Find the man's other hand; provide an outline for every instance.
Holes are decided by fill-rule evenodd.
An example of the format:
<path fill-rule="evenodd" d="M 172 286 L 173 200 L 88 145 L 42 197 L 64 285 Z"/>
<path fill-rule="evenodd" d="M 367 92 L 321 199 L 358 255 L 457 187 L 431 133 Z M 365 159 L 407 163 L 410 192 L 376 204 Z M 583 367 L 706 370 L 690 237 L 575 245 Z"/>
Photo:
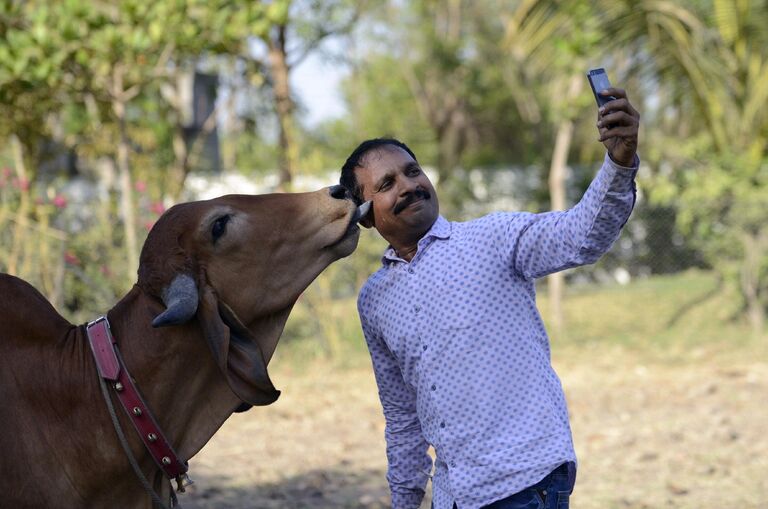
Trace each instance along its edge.
<path fill-rule="evenodd" d="M 599 139 L 604 145 L 613 161 L 620 165 L 628 167 L 633 166 L 638 144 L 638 135 L 640 114 L 633 108 L 627 97 L 625 89 L 610 88 L 600 94 L 617 98 L 599 107 L 597 127 L 600 135 Z"/>

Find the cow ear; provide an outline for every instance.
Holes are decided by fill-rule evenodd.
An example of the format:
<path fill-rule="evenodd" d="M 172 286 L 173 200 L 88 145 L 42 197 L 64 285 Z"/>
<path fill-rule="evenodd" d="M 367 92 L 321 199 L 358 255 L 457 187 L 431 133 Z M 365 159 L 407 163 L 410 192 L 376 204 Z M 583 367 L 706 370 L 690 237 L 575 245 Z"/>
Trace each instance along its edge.
<path fill-rule="evenodd" d="M 224 375 L 230 388 L 245 404 L 259 406 L 271 404 L 279 397 L 280 392 L 276 390 L 269 377 L 265 358 L 259 344 L 247 328 L 241 322 L 235 313 L 225 303 L 221 302 L 213 289 L 207 283 L 201 290 L 197 316 L 204 335 L 212 351 L 217 364 Z M 242 405 L 238 410 L 244 410 Z"/>

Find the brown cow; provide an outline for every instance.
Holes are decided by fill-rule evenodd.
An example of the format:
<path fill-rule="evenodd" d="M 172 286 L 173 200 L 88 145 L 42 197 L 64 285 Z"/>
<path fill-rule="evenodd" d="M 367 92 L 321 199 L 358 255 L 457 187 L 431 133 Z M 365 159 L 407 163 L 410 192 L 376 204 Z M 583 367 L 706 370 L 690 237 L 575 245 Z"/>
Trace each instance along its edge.
<path fill-rule="evenodd" d="M 158 220 L 143 247 L 136 285 L 107 314 L 121 356 L 163 431 L 183 462 L 197 453 L 231 414 L 242 406 L 270 404 L 278 397 L 265 368 L 274 351 L 288 315 L 298 296 L 327 265 L 355 250 L 359 234 L 356 223 L 365 208 L 357 209 L 338 186 L 311 193 L 251 196 L 231 195 L 207 201 L 184 203 L 171 208 Z M 141 486 L 121 448 L 100 391 L 97 371 L 83 325 L 75 326 L 60 316 L 40 293 L 20 279 L 0 273 L 0 508 L 45 508 L 152 507 L 151 499 Z M 166 504 L 171 498 L 171 486 L 144 448 L 121 408 L 116 410 L 142 471 Z"/>

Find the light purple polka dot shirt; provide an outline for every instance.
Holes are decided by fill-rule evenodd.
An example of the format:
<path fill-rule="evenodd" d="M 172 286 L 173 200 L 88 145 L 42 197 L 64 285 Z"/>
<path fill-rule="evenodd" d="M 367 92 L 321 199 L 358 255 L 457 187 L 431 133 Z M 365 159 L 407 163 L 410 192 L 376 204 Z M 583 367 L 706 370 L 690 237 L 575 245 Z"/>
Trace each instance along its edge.
<path fill-rule="evenodd" d="M 595 262 L 615 241 L 633 209 L 638 158 L 634 168 L 621 168 L 606 155 L 604 164 L 580 202 L 569 211 L 542 213 L 494 213 L 466 223 L 449 222 L 441 216 L 418 244 L 418 251 L 410 263 L 400 259 L 391 247 L 383 256 L 383 267 L 371 276 L 359 293 L 358 310 L 371 356 L 385 418 L 389 481 L 394 509 L 418 509 L 433 466 L 427 450 L 430 443 L 436 451 L 433 480 L 434 509 L 476 509 L 533 485 L 561 463 L 576 460 L 562 385 L 551 365 L 549 341 L 535 303 L 534 279 L 568 268 Z"/>

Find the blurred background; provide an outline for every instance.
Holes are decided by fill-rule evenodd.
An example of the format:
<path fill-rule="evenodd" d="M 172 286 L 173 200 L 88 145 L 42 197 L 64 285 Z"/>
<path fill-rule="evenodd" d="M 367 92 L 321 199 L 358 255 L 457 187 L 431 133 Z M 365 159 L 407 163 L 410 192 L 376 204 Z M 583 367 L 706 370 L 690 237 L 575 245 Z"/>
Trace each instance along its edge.
<path fill-rule="evenodd" d="M 569 399 L 580 470 L 572 507 L 768 508 L 768 332 L 768 3 L 764 0 L 611 1 L 367 0 L 182 1 L 8 0 L 0 2 L 0 270 L 26 279 L 43 292 L 66 318 L 80 324 L 106 312 L 135 283 L 139 249 L 154 221 L 173 203 L 235 192 L 259 193 L 313 190 L 336 183 L 341 165 L 360 140 L 391 135 L 408 143 L 437 186 L 443 216 L 462 221 L 495 210 L 563 210 L 577 202 L 605 157 L 595 126 L 597 109 L 585 75 L 588 69 L 604 66 L 613 84 L 626 90 L 641 119 L 638 204 L 618 243 L 599 263 L 540 281 L 538 302 L 552 339 L 554 361 Z M 382 418 L 355 307 L 356 291 L 377 267 L 386 244 L 374 232 L 364 231 L 357 252 L 327 269 L 301 297 L 288 323 L 272 368 L 285 395 L 275 405 L 233 417 L 191 465 L 198 482 L 182 504 L 191 507 L 388 507 Z"/>

